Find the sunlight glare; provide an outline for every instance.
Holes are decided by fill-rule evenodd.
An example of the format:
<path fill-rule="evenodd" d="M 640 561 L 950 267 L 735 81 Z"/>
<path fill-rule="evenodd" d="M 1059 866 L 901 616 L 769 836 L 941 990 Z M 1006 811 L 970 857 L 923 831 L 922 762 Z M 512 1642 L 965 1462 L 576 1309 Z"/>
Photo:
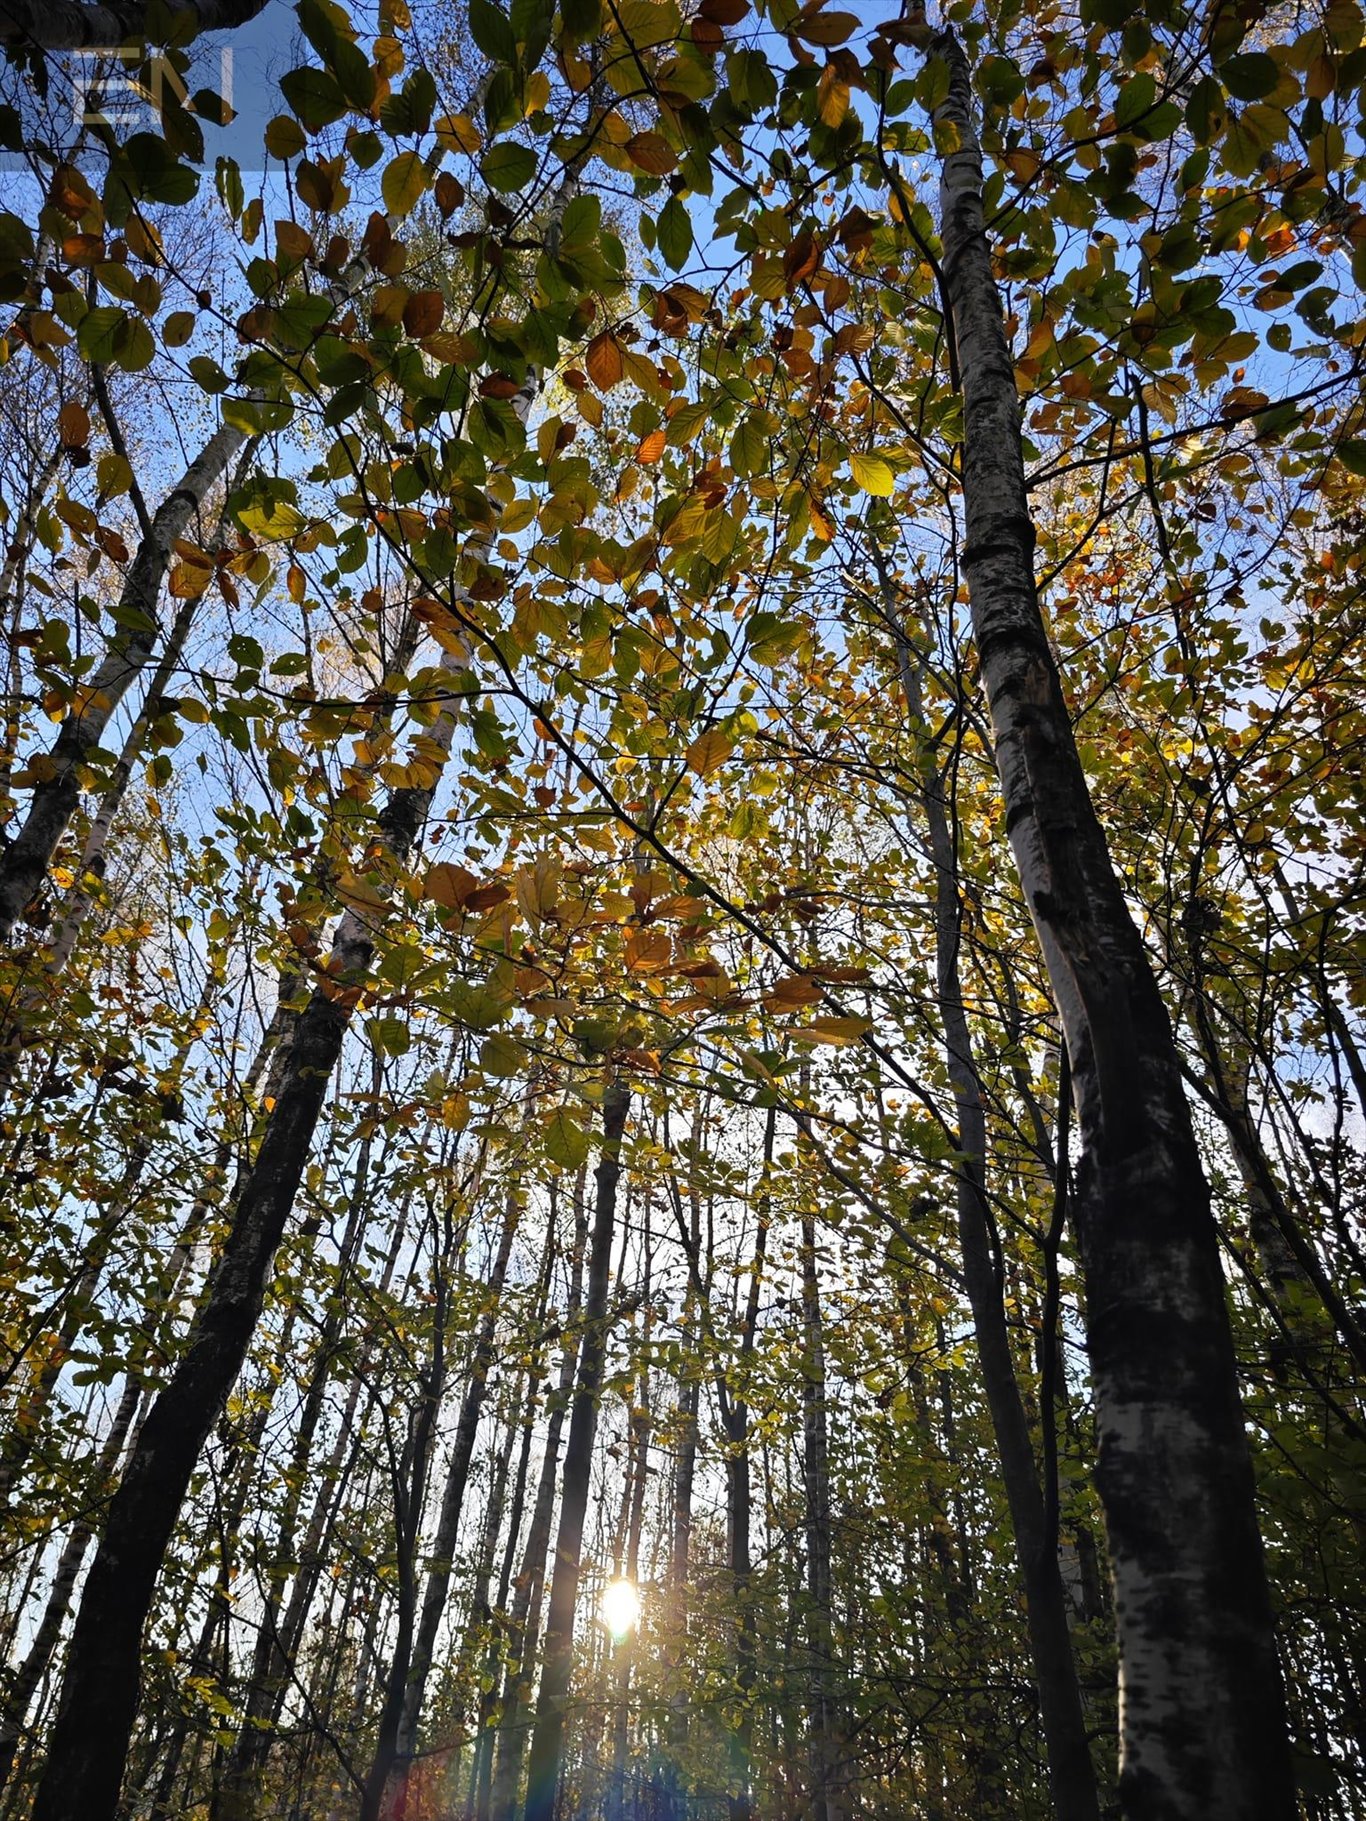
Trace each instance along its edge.
<path fill-rule="evenodd" d="M 636 1628 L 639 1616 L 639 1595 L 633 1583 L 625 1579 L 618 1579 L 608 1584 L 601 1599 L 601 1616 L 604 1624 L 614 1639 L 620 1641 Z"/>

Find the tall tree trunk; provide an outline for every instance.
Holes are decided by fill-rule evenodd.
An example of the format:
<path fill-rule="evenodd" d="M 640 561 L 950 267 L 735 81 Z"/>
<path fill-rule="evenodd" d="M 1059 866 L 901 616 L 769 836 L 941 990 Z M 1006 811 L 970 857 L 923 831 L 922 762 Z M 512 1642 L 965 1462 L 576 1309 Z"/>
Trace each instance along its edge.
<path fill-rule="evenodd" d="M 824 1345 L 814 1220 L 808 1213 L 802 1220 L 803 1424 L 803 1463 L 807 1552 L 808 1642 L 811 1659 L 811 1719 L 810 1744 L 812 1821 L 839 1821 L 843 1811 L 837 1792 L 836 1754 L 839 1748 L 836 1700 L 833 1685 L 835 1672 L 833 1610 L 832 1549 Z"/>
<path fill-rule="evenodd" d="M 5 1690 L 0 1720 L 0 1791 L 8 1783 L 32 1699 L 53 1658 L 78 1577 L 96 1527 L 93 1512 L 75 1523 L 58 1559 L 46 1605 L 24 1657 Z M 112 1478 L 134 1420 L 142 1391 L 141 1382 L 130 1374 L 125 1383 L 115 1415 L 95 1466 L 95 1485 L 102 1490 Z"/>
<path fill-rule="evenodd" d="M 973 1319 L 973 1336 L 1010 1514 L 1047 1755 L 1050 1790 L 1059 1821 L 1098 1821 L 1100 1808 L 1057 1553 L 1056 1523 L 1047 1523 L 1044 1496 L 1010 1344 L 1001 1274 L 995 1259 L 994 1220 L 988 1195 L 985 1096 L 967 1013 L 960 966 L 962 922 L 957 851 L 942 769 L 930 758 L 919 793 L 935 877 L 934 923 L 936 996 L 957 1123 L 956 1146 L 962 1159 L 955 1174 L 956 1215 L 964 1283 Z M 880 553 L 873 552 L 884 602 L 895 631 L 900 676 L 914 734 L 924 736 L 925 724 L 918 655 L 905 627 Z"/>
<path fill-rule="evenodd" d="M 480 1321 L 470 1362 L 469 1378 L 454 1438 L 420 1616 L 403 1614 L 389 1672 L 385 1703 L 374 1752 L 366 1778 L 366 1796 L 361 1809 L 362 1821 L 378 1821 L 391 1778 L 411 1759 L 436 1640 L 448 1592 L 455 1546 L 493 1352 L 502 1291 L 522 1208 L 515 1189 L 507 1195 L 499 1247 L 488 1288 L 489 1305 Z M 414 1531 L 412 1571 L 415 1577 L 417 1535 Z"/>
<path fill-rule="evenodd" d="M 563 1428 L 576 1373 L 580 1341 L 578 1329 L 588 1237 L 584 1177 L 581 1170 L 574 1187 L 574 1234 L 565 1320 L 566 1337 L 555 1394 L 548 1405 L 547 1432 L 536 1498 L 519 1576 L 515 1587 L 509 1627 L 509 1654 L 512 1664 L 505 1685 L 496 1747 L 492 1810 L 495 1821 L 513 1821 L 529 1731 L 520 1714 L 530 1700 Z M 551 1219 L 555 1219 L 557 1194 L 553 1178 L 551 1186 Z"/>
<path fill-rule="evenodd" d="M 525 1821 L 553 1821 L 562 1760 L 566 1707 L 570 1684 L 580 1561 L 600 1392 L 608 1338 L 607 1304 L 622 1140 L 629 1108 L 629 1089 L 622 1081 L 612 1080 L 606 1085 L 602 1107 L 602 1150 L 596 1174 L 595 1207 L 579 1363 L 565 1456 L 561 1507 L 536 1716 L 530 1751 Z"/>
<path fill-rule="evenodd" d="M 951 72 L 948 95 L 935 114 L 941 144 L 943 269 L 964 391 L 963 494 L 968 528 L 963 559 L 980 662 L 993 722 L 1007 829 L 1060 1014 L 1073 1069 L 1081 1135 L 1079 1209 L 1098 1435 L 1097 1481 L 1107 1520 L 1122 1671 L 1120 1805 L 1133 1821 L 1288 1821 L 1295 1811 L 1284 1705 L 1216 1234 L 1167 1011 L 1120 886 L 1088 790 L 1038 601 L 1015 377 L 984 224 L 982 165 L 968 63 L 951 31 L 932 41 Z"/>
<path fill-rule="evenodd" d="M 68 714 L 50 751 L 46 776 L 34 788 L 26 821 L 0 860 L 0 941 L 8 940 L 19 917 L 42 885 L 51 859 L 78 805 L 80 771 L 101 738 L 127 690 L 148 663 L 161 631 L 157 615 L 161 587 L 176 540 L 181 537 L 247 439 L 243 431 L 226 425 L 218 429 L 163 502 L 139 544 L 121 594 L 117 624 L 136 626 L 135 631 L 115 635 L 101 664 L 81 692 L 82 706 Z"/>
<path fill-rule="evenodd" d="M 741 1392 L 732 1398 L 722 1376 L 717 1383 L 719 1410 L 728 1445 L 726 1456 L 727 1565 L 733 1606 L 736 1718 L 727 1738 L 730 1763 L 728 1805 L 730 1821 L 749 1821 L 753 1811 L 752 1772 L 753 1694 L 756 1677 L 756 1628 L 752 1589 L 751 1532 L 752 1512 L 749 1413 L 744 1383 L 755 1347 L 771 1215 L 770 1177 L 776 1132 L 776 1109 L 768 1109 L 763 1146 L 763 1176 L 757 1208 L 757 1234 L 739 1350 Z"/>

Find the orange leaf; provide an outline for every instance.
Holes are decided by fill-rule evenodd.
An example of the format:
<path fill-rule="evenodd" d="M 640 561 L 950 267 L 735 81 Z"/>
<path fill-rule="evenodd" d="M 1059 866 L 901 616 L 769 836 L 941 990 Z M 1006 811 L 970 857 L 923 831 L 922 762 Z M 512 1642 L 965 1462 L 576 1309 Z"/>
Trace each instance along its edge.
<path fill-rule="evenodd" d="M 592 339 L 588 345 L 585 363 L 588 375 L 599 390 L 607 391 L 621 381 L 624 371 L 621 346 L 610 332 L 603 332 Z"/>
<path fill-rule="evenodd" d="M 88 444 L 91 427 L 89 416 L 83 405 L 73 400 L 63 405 L 58 414 L 58 425 L 59 439 L 63 447 L 68 449 L 83 448 Z"/>
<path fill-rule="evenodd" d="M 657 462 L 662 456 L 666 446 L 666 432 L 658 428 L 643 438 L 636 450 L 636 459 L 647 464 Z"/>

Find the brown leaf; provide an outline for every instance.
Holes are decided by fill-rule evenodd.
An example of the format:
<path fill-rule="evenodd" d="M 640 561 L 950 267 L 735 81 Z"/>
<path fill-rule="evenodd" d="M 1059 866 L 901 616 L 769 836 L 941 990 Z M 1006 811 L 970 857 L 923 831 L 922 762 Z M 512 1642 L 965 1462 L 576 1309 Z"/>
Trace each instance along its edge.
<path fill-rule="evenodd" d="M 455 863 L 438 862 L 429 869 L 423 887 L 423 897 L 449 909 L 462 908 L 478 884 L 477 876 L 466 868 Z"/>
<path fill-rule="evenodd" d="M 288 218 L 278 219 L 275 225 L 276 250 L 292 262 L 301 263 L 314 255 L 314 241 L 307 231 Z"/>
<path fill-rule="evenodd" d="M 657 929 L 638 929 L 630 935 L 626 944 L 625 955 L 628 968 L 644 972 L 657 971 L 668 966 L 672 957 L 672 942 L 667 932 Z"/>
<path fill-rule="evenodd" d="M 77 401 L 72 400 L 63 405 L 58 414 L 58 430 L 60 443 L 64 449 L 84 448 L 88 444 L 91 428 L 89 416 L 83 405 Z"/>
<path fill-rule="evenodd" d="M 441 293 L 434 290 L 422 290 L 411 294 L 403 309 L 402 318 L 404 328 L 411 337 L 419 339 L 435 332 L 439 327 L 444 315 L 445 303 Z"/>
<path fill-rule="evenodd" d="M 811 230 L 802 230 L 785 253 L 783 265 L 787 288 L 792 289 L 816 273 L 820 263 L 820 249 Z"/>
<path fill-rule="evenodd" d="M 634 134 L 627 142 L 624 149 L 631 160 L 637 167 L 653 175 L 668 175 L 677 165 L 677 156 L 666 140 L 659 134 L 647 131 Z"/>
<path fill-rule="evenodd" d="M 686 752 L 686 761 L 689 768 L 702 777 L 715 770 L 727 760 L 733 750 L 733 743 L 721 728 L 712 728 L 695 738 L 689 745 Z"/>
<path fill-rule="evenodd" d="M 858 27 L 859 21 L 855 14 L 837 11 L 828 13 L 813 9 L 799 16 L 790 29 L 792 34 L 805 42 L 822 46 L 832 46 L 844 43 Z"/>

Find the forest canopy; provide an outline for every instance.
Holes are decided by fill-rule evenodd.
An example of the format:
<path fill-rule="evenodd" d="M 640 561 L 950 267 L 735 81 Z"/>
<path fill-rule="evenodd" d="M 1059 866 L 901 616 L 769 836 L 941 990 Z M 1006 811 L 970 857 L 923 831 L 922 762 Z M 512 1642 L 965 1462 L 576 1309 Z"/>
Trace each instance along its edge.
<path fill-rule="evenodd" d="M 0 0 L 0 1617 L 0 1821 L 1349 1821 L 1366 1815 L 1366 1167 L 1365 843 L 1366 19 L 1358 0 L 963 0 L 932 10 L 777 0 Z"/>

